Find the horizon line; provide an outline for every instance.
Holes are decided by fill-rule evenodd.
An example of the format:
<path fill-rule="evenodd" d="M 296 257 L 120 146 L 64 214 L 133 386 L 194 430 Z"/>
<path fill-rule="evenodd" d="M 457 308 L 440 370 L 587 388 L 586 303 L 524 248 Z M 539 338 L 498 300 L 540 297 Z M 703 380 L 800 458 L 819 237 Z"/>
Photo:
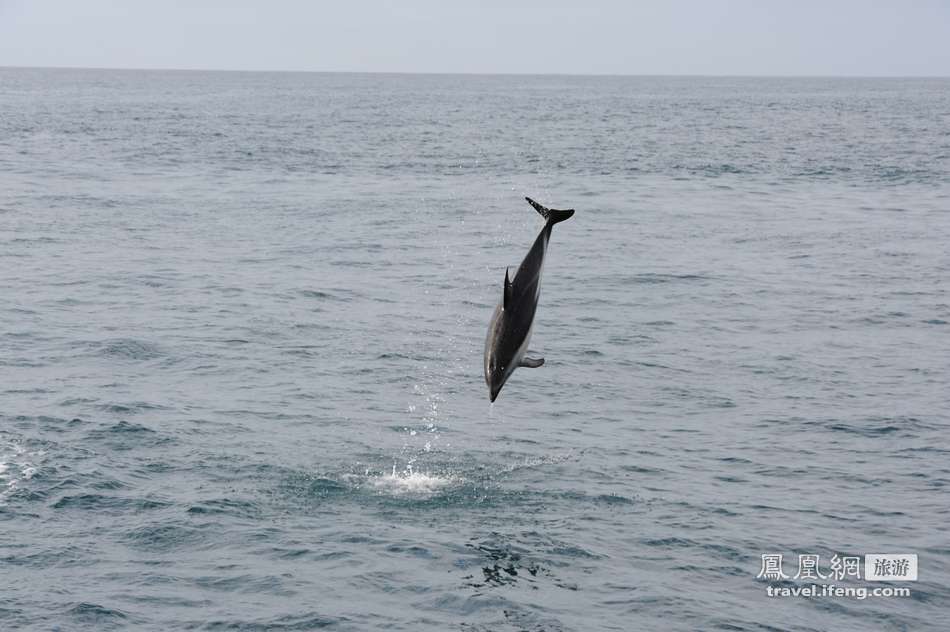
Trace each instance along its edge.
<path fill-rule="evenodd" d="M 8 70 L 77 70 L 110 71 L 173 72 L 244 73 L 303 74 L 398 75 L 467 76 L 581 77 L 600 77 L 605 78 L 618 77 L 693 78 L 773 78 L 798 79 L 949 79 L 950 75 L 896 75 L 798 74 L 777 74 L 729 73 L 715 74 L 675 73 L 582 73 L 560 72 L 493 72 L 471 71 L 405 71 L 335 70 L 251 69 L 144 67 L 70 66 L 15 65 L 0 64 L 0 69 Z"/>

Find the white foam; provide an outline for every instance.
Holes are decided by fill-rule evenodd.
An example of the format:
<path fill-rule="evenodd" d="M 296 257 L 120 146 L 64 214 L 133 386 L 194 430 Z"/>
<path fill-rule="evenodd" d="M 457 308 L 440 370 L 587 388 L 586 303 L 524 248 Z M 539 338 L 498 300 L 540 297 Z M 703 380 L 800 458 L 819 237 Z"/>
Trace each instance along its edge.
<path fill-rule="evenodd" d="M 397 472 L 394 465 L 392 473 L 371 479 L 371 483 L 377 490 L 394 494 L 417 494 L 421 495 L 430 494 L 452 483 L 454 479 L 450 476 L 441 476 L 428 473 L 416 472 L 409 468 L 402 472 Z"/>

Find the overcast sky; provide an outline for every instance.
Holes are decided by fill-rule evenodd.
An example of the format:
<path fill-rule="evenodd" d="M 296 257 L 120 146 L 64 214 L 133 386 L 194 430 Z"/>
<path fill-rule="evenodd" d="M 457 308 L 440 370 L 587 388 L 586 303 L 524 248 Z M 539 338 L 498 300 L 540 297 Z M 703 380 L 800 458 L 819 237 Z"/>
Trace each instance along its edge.
<path fill-rule="evenodd" d="M 0 66 L 31 66 L 411 72 L 621 74 L 860 75 L 950 75 L 950 0 L 675 0 L 669 1 L 569 0 L 347 0 L 0 0 Z"/>

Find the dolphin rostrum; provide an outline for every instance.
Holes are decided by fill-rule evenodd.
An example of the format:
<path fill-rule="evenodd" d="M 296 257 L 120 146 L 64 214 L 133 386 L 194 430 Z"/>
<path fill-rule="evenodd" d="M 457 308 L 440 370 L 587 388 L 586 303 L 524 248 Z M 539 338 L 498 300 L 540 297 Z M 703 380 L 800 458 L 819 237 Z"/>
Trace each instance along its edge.
<path fill-rule="evenodd" d="M 515 369 L 520 366 L 533 368 L 540 367 L 544 362 L 543 358 L 534 359 L 525 357 L 533 327 L 533 322 L 540 294 L 541 275 L 546 251 L 554 224 L 569 219 L 574 213 L 574 209 L 560 210 L 547 208 L 529 198 L 525 198 L 547 221 L 511 280 L 506 269 L 502 299 L 495 309 L 490 322 L 486 339 L 484 359 L 484 374 L 489 390 L 490 400 L 494 402 L 506 381 Z"/>

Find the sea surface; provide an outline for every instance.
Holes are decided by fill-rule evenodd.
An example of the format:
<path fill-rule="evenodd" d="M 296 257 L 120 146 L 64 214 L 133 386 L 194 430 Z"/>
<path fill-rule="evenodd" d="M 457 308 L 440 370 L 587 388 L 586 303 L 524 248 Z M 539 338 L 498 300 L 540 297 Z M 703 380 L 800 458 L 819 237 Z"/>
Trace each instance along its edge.
<path fill-rule="evenodd" d="M 950 79 L 824 79 L 389 75 L 7 69 L 0 78 L 0 630 L 380 630 L 489 632 L 632 630 L 950 630 Z M 545 366 L 516 371 L 492 406 L 482 374 L 483 339 L 508 266 L 517 266 L 542 224 L 524 196 L 577 213 L 553 230 L 532 346 Z M 920 581 L 880 585 L 912 589 L 906 597 L 768 597 L 768 586 L 798 587 L 798 554 L 818 554 L 825 575 L 832 556 L 915 552 Z M 758 579 L 765 554 L 783 554 L 787 581 Z M 874 588 L 874 583 L 847 577 L 836 585 Z"/>

